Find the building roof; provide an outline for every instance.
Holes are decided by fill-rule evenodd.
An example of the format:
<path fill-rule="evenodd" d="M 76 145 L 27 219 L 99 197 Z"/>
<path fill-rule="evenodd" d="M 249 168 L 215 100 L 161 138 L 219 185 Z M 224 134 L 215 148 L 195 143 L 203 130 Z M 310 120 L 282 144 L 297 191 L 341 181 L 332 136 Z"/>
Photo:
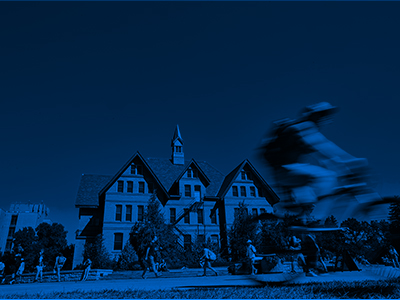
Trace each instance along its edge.
<path fill-rule="evenodd" d="M 162 183 L 166 190 L 169 190 L 173 184 L 182 173 L 195 160 L 185 160 L 184 165 L 174 165 L 170 159 L 164 158 L 147 158 L 146 160 L 149 165 Z M 211 165 L 205 161 L 195 161 L 202 171 L 207 177 L 210 181 L 210 185 L 207 187 L 205 196 L 216 196 L 219 188 L 223 181 L 224 175 L 219 171 Z"/>
<path fill-rule="evenodd" d="M 102 189 L 108 184 L 113 177 L 112 175 L 104 175 L 86 174 L 82 174 L 80 183 L 75 204 L 76 207 L 85 206 L 89 206 L 97 207 L 99 204 L 99 194 Z"/>
<path fill-rule="evenodd" d="M 104 175 L 84 174 L 82 175 L 75 204 L 76 207 L 97 207 L 99 204 L 99 198 L 100 194 L 106 192 L 111 185 L 117 180 L 122 173 L 135 157 L 139 156 L 148 166 L 150 170 L 155 176 L 165 191 L 169 191 L 172 185 L 187 167 L 194 162 L 194 160 L 185 160 L 185 165 L 174 165 L 170 159 L 166 158 L 150 158 L 144 159 L 138 151 L 114 176 L 110 175 Z M 210 184 L 207 186 L 205 196 L 216 196 L 224 179 L 224 175 L 214 167 L 205 161 L 195 161 L 208 180 Z"/>
<path fill-rule="evenodd" d="M 250 162 L 246 159 L 229 173 L 225 178 L 219 191 L 217 195 L 220 198 L 224 198 L 226 194 L 230 188 L 237 177 L 238 177 L 241 170 L 246 167 L 250 170 L 256 180 L 260 182 L 260 183 L 264 188 L 267 191 L 268 195 L 264 195 L 268 200 L 268 202 L 272 205 L 279 202 L 279 198 L 276 194 L 267 183 Z"/>

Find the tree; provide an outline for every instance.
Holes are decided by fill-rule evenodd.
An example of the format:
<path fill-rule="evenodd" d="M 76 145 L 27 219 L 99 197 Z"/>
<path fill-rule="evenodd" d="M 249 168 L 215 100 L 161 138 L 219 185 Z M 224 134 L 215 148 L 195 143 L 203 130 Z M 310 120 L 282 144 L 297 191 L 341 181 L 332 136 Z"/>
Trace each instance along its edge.
<path fill-rule="evenodd" d="M 102 234 L 98 234 L 93 242 L 88 242 L 87 240 L 84 246 L 84 251 L 83 256 L 85 261 L 88 257 L 92 262 L 92 268 L 97 269 L 95 268 L 102 269 L 113 269 L 114 263 L 104 244 L 104 238 Z"/>
<path fill-rule="evenodd" d="M 38 244 L 38 239 L 35 233 L 35 230 L 31 227 L 25 227 L 17 231 L 14 235 L 14 246 L 21 246 L 23 249 L 22 257 L 23 255 L 25 262 L 25 269 L 30 272 L 34 271 L 36 261 L 35 261 L 37 254 L 40 250 L 40 246 Z"/>
<path fill-rule="evenodd" d="M 400 233 L 399 235 L 400 229 L 400 196 L 395 196 L 395 197 L 397 201 L 394 202 L 390 204 L 389 211 L 389 220 L 390 226 L 389 228 L 391 236 L 390 237 L 391 243 L 394 247 L 399 249 L 400 247 Z"/>
<path fill-rule="evenodd" d="M 121 270 L 133 270 L 138 260 L 138 257 L 131 243 L 128 241 L 125 245 L 119 257 L 117 267 Z"/>
<path fill-rule="evenodd" d="M 253 216 L 248 214 L 248 210 L 246 204 L 245 206 L 244 201 L 239 203 L 239 206 L 235 215 L 233 224 L 228 234 L 231 251 L 234 260 L 238 260 L 242 259 L 246 257 L 246 248 L 247 240 L 251 240 L 255 242 L 259 225 L 259 223 L 253 221 Z"/>
<path fill-rule="evenodd" d="M 172 227 L 165 223 L 164 216 L 161 209 L 161 204 L 157 198 L 155 191 L 150 197 L 146 206 L 143 222 L 137 222 L 132 226 L 130 234 L 130 242 L 140 261 L 145 257 L 147 248 L 154 236 L 158 236 L 158 243 L 160 246 L 160 255 L 165 258 L 165 260 L 169 265 L 173 265 L 180 261 L 180 254 L 177 241 L 178 237 L 174 232 Z"/>
<path fill-rule="evenodd" d="M 45 264 L 47 270 L 53 269 L 57 255 L 64 250 L 67 246 L 67 232 L 62 224 L 56 223 L 52 223 L 51 225 L 47 223 L 41 223 L 36 227 L 37 243 L 38 249 L 44 249 Z"/>

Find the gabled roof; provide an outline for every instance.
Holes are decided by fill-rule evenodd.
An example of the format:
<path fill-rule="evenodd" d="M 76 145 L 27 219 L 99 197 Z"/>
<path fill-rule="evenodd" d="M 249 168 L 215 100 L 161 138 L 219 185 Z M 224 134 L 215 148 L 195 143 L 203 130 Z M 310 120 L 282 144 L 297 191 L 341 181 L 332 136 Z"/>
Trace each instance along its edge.
<path fill-rule="evenodd" d="M 191 159 L 186 165 L 185 163 L 185 167 L 175 180 L 174 183 L 179 181 L 192 164 L 194 164 L 197 169 L 199 170 L 200 174 L 204 177 L 208 184 L 210 184 L 210 180 L 207 176 L 203 171 L 201 168 L 194 159 Z"/>
<path fill-rule="evenodd" d="M 144 159 L 141 154 L 138 152 L 134 154 L 114 176 L 110 175 L 97 175 L 83 174 L 81 180 L 75 204 L 76 207 L 97 207 L 99 204 L 99 197 L 109 189 L 120 177 L 127 168 L 128 168 L 135 158 L 139 158 L 155 179 L 168 200 L 169 196 L 168 192 L 178 177 L 182 176 L 184 172 L 192 163 L 196 165 L 199 170 L 209 184 L 206 188 L 205 196 L 213 197 L 216 196 L 224 179 L 224 176 L 221 172 L 205 161 L 186 160 L 184 165 L 174 165 L 170 159 L 164 158 L 150 158 Z"/>
<path fill-rule="evenodd" d="M 168 193 L 167 191 L 156 175 L 148 164 L 142 156 L 138 150 L 125 164 L 114 176 L 105 187 L 101 190 L 100 194 L 104 193 L 118 180 L 128 167 L 132 164 L 133 160 L 137 157 L 142 161 L 144 165 L 149 171 L 161 188 L 163 193 L 168 197 Z"/>
<path fill-rule="evenodd" d="M 279 202 L 279 198 L 276 194 L 267 183 L 254 167 L 246 158 L 245 160 L 229 173 L 225 178 L 217 195 L 220 199 L 224 198 L 226 194 L 231 187 L 234 181 L 238 176 L 241 170 L 246 166 L 248 166 L 252 173 L 268 192 L 271 201 L 269 201 L 271 205 L 276 203 Z"/>
<path fill-rule="evenodd" d="M 83 207 L 81 206 L 90 207 L 97 207 L 99 204 L 99 193 L 107 184 L 113 177 L 112 175 L 104 175 L 86 174 L 82 174 L 80 183 L 75 204 L 76 207 Z"/>
<path fill-rule="evenodd" d="M 194 160 L 185 160 L 184 165 L 174 165 L 170 159 L 164 158 L 147 158 L 146 160 L 165 188 L 167 190 L 171 190 L 170 189 L 177 179 L 184 173 Z M 209 184 L 210 183 L 206 189 L 206 196 L 216 196 L 219 188 L 223 180 L 224 176 L 221 172 L 205 161 L 195 161 L 199 169 L 205 176 L 209 180 Z"/>

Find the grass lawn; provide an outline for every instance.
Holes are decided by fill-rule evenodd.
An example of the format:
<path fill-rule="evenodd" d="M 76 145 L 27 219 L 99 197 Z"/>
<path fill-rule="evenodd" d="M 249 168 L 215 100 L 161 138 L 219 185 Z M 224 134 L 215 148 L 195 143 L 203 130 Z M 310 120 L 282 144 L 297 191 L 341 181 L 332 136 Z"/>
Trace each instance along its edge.
<path fill-rule="evenodd" d="M 99 292 L 87 292 L 75 291 L 77 292 L 38 294 L 14 295 L 7 295 L 4 299 L 53 299 L 57 298 L 66 299 L 149 299 L 243 299 L 313 299 L 347 298 L 368 299 L 374 298 L 395 299 L 400 299 L 400 282 L 397 278 L 392 280 L 345 282 L 316 283 L 301 285 L 280 285 L 260 287 L 217 288 L 206 288 L 182 290 L 177 289 L 173 290 L 162 290 L 146 291 L 128 290 L 122 291 L 110 290 L 106 290 Z"/>

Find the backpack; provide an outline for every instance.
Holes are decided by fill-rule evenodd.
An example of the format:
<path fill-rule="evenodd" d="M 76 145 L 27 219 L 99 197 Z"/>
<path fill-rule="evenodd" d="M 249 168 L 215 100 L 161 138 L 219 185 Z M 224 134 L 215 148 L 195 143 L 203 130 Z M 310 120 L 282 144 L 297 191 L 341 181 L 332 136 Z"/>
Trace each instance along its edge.
<path fill-rule="evenodd" d="M 60 256 L 58 259 L 58 264 L 62 266 L 63 266 L 66 261 L 66 258 L 64 256 Z"/>
<path fill-rule="evenodd" d="M 215 253 L 210 250 L 209 250 L 208 254 L 208 258 L 209 260 L 213 260 L 213 261 L 217 259 L 215 258 L 217 258 Z"/>

